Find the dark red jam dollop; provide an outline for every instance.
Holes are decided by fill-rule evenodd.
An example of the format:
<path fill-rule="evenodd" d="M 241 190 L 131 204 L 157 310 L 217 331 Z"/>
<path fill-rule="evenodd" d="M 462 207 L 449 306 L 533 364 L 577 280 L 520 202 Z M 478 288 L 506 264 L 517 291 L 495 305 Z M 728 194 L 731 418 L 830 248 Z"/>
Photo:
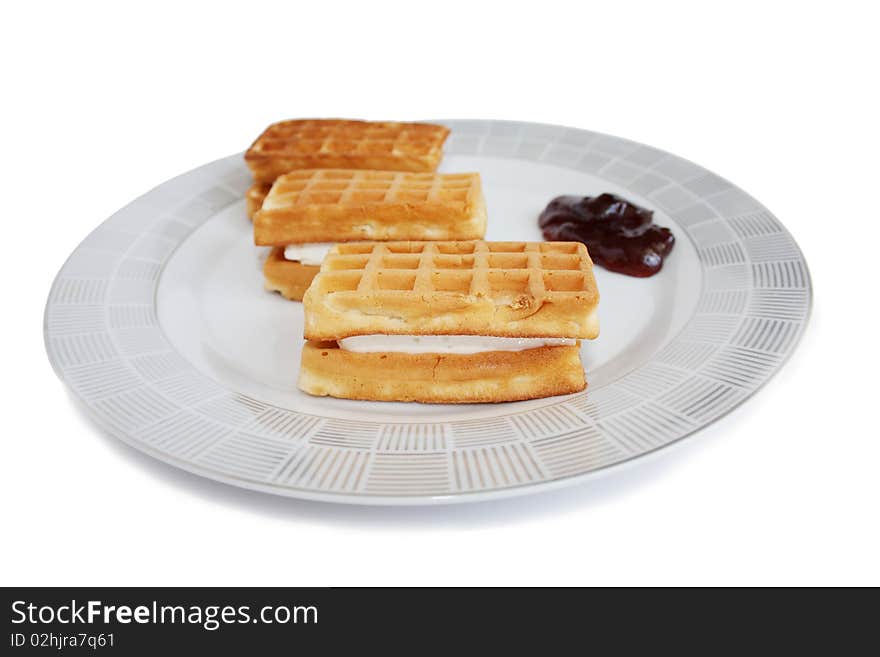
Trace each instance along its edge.
<path fill-rule="evenodd" d="M 650 277 L 662 269 L 664 257 L 669 254 L 676 241 L 670 229 L 653 224 L 653 211 L 638 206 L 616 195 L 604 193 L 595 197 L 561 196 L 552 200 L 540 215 L 538 221 L 545 239 L 549 241 L 579 241 L 585 244 L 593 261 L 609 270 L 637 277 Z"/>

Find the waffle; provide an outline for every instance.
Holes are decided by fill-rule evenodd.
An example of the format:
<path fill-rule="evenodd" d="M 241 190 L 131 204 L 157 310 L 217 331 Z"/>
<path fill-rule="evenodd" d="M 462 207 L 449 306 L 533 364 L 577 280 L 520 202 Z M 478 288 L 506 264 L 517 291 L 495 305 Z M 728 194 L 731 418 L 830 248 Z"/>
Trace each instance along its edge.
<path fill-rule="evenodd" d="M 292 243 L 364 240 L 466 240 L 483 238 L 486 226 L 486 210 L 479 173 L 439 174 L 331 169 L 293 171 L 277 178 L 254 218 L 254 238 L 257 245 L 283 246 Z"/>
<path fill-rule="evenodd" d="M 446 127 L 429 124 L 363 121 L 332 119 L 285 120 L 269 126 L 257 139 L 246 153 L 245 159 L 257 182 L 272 182 L 279 176 L 295 169 L 338 168 L 428 172 L 436 170 L 442 155 L 442 146 L 450 131 Z"/>
<path fill-rule="evenodd" d="M 265 183 L 255 183 L 246 191 L 246 211 L 249 218 L 253 220 L 256 214 L 260 209 L 271 188 L 271 184 Z"/>
<path fill-rule="evenodd" d="M 414 335 L 422 334 L 479 335 L 511 337 L 595 338 L 598 334 L 597 306 L 599 297 L 592 270 L 592 264 L 584 244 L 572 242 L 439 242 L 344 243 L 335 245 L 325 258 L 320 271 L 305 295 L 305 336 L 307 340 L 330 341 L 356 335 L 383 334 Z"/>
<path fill-rule="evenodd" d="M 578 392 L 587 387 L 577 346 L 545 347 L 518 352 L 487 352 L 469 355 L 410 354 L 396 353 L 358 353 L 342 350 L 335 343 L 307 342 L 304 347 L 298 385 L 302 390 L 313 395 L 377 401 L 413 401 L 431 403 L 451 403 L 505 402 Z"/>
<path fill-rule="evenodd" d="M 289 300 L 301 301 L 313 278 L 318 274 L 320 267 L 316 265 L 308 265 L 284 259 L 284 247 L 275 247 L 270 252 L 264 264 L 263 271 L 265 279 L 265 288 L 270 291 L 276 291 Z"/>

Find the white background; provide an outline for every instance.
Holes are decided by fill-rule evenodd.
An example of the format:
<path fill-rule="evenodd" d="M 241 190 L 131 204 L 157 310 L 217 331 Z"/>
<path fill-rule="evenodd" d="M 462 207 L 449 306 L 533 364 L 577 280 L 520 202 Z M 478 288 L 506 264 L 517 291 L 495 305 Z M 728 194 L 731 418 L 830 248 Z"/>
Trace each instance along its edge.
<path fill-rule="evenodd" d="M 545 1 L 530 3 L 359 3 L 197 4 L 150 2 L 137 11 L 127 3 L 5 3 L 0 20 L 2 83 L 3 285 L 2 458 L 2 584 L 181 585 L 552 584 L 880 584 L 877 286 L 880 259 L 878 21 L 867 3 L 759 3 L 605 2 L 594 5 Z M 370 118 L 503 118 L 564 124 L 619 135 L 674 152 L 731 179 L 771 209 L 794 234 L 812 267 L 815 310 L 798 352 L 768 386 L 735 412 L 654 460 L 575 488 L 502 502 L 428 509 L 378 509 L 306 503 L 226 487 L 160 464 L 105 435 L 86 419 L 51 369 L 43 348 L 41 313 L 53 278 L 67 256 L 93 227 L 135 196 L 191 167 L 244 149 L 265 125 L 282 117 L 341 116 Z"/>

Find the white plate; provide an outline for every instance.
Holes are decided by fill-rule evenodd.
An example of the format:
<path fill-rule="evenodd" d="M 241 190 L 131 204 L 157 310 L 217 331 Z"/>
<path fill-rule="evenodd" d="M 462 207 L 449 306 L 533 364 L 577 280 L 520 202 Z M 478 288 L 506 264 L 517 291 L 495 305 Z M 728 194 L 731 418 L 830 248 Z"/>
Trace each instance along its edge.
<path fill-rule="evenodd" d="M 590 388 L 582 394 L 498 405 L 431 405 L 363 402 L 309 397 L 295 388 L 302 334 L 302 306 L 262 291 L 261 250 L 253 248 L 242 195 L 251 181 L 240 154 L 205 165 L 149 191 L 99 226 L 72 254 L 52 286 L 45 317 L 46 346 L 54 368 L 104 429 L 161 460 L 213 479 L 282 495 L 348 503 L 405 504 L 468 501 L 513 495 L 580 481 L 590 474 L 659 449 L 716 420 L 752 394 L 780 367 L 801 337 L 812 295 L 807 267 L 796 244 L 778 220 L 751 197 L 718 176 L 670 154 L 618 138 L 557 126 L 495 121 L 443 121 L 452 129 L 441 171 L 480 171 L 489 207 L 489 240 L 541 240 L 535 219 L 554 195 L 615 192 L 655 211 L 655 221 L 672 229 L 678 241 L 661 274 L 648 279 L 630 278 L 597 268 L 602 336 L 581 348 Z"/>

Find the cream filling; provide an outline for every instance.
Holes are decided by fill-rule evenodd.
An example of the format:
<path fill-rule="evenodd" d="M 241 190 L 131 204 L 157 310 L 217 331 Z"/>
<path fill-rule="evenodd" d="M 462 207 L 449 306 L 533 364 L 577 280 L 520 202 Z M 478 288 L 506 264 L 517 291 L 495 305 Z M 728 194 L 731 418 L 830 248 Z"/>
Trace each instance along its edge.
<path fill-rule="evenodd" d="M 305 265 L 321 265 L 324 258 L 335 243 L 329 243 L 317 242 L 315 243 L 309 243 L 291 244 L 286 246 L 284 252 L 284 257 L 286 260 L 298 262 Z"/>
<path fill-rule="evenodd" d="M 547 337 L 541 338 L 521 338 L 469 335 L 377 335 L 354 336 L 342 339 L 337 342 L 341 349 L 358 353 L 391 352 L 415 354 L 422 353 L 467 354 L 495 351 L 520 351 L 548 346 L 575 346 L 576 339 Z"/>

